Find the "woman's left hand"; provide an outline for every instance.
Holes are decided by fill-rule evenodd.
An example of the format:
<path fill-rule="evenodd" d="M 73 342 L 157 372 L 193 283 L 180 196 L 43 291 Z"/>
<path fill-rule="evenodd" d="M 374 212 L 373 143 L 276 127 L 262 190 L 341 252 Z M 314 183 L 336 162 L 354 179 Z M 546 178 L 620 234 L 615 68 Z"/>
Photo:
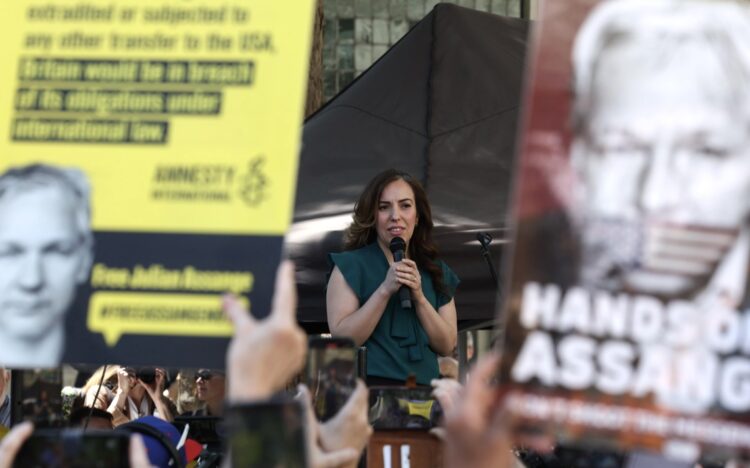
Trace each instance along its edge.
<path fill-rule="evenodd" d="M 415 261 L 408 259 L 404 259 L 397 263 L 396 269 L 398 282 L 409 287 L 412 291 L 413 296 L 415 300 L 419 298 L 423 295 L 421 283 L 421 276 Z"/>
<path fill-rule="evenodd" d="M 166 379 L 166 371 L 161 368 L 155 368 L 155 379 L 152 384 L 148 384 L 139 379 L 137 380 L 145 389 L 154 404 L 156 411 L 155 415 L 164 420 L 169 422 L 173 422 L 173 415 L 169 408 L 164 403 L 163 395 Z"/>
<path fill-rule="evenodd" d="M 163 390 L 165 380 L 166 376 L 164 370 L 157 368 L 155 371 L 155 377 L 154 381 L 150 384 L 142 381 L 141 379 L 137 379 L 137 382 L 143 386 L 150 397 L 155 401 Z"/>

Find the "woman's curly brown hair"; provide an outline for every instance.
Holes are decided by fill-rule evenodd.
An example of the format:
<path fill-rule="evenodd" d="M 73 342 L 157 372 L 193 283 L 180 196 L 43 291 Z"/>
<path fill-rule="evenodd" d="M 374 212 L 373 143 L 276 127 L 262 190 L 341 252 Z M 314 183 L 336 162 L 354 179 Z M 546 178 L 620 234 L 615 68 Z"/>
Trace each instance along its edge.
<path fill-rule="evenodd" d="M 426 194 L 420 182 L 409 174 L 395 169 L 389 169 L 375 176 L 364 189 L 354 207 L 353 220 L 345 234 L 344 250 L 354 250 L 370 244 L 377 240 L 376 223 L 376 214 L 378 209 L 380 198 L 385 187 L 396 180 L 403 180 L 409 184 L 414 193 L 416 209 L 419 222 L 415 225 L 413 234 L 408 246 L 408 257 L 417 263 L 419 268 L 426 270 L 430 275 L 436 291 L 443 294 L 447 293 L 443 278 L 443 272 L 437 261 L 438 251 L 437 246 L 432 238 L 433 224 L 431 210 Z"/>

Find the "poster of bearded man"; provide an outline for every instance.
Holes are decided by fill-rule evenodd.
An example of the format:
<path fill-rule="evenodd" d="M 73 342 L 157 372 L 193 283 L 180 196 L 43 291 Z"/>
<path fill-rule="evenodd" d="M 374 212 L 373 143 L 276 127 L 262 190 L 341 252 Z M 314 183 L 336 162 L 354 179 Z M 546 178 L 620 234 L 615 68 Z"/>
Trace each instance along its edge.
<path fill-rule="evenodd" d="M 709 452 L 750 454 L 750 299 L 748 284 L 750 211 L 750 11 L 741 3 L 698 1 L 583 0 L 575 2 L 546 2 L 532 60 L 527 91 L 527 113 L 515 188 L 516 243 L 509 268 L 509 297 L 500 313 L 505 326 L 501 372 L 504 400 L 520 436 L 545 432 L 564 442 L 593 444 L 615 449 L 641 448 L 690 462 Z"/>

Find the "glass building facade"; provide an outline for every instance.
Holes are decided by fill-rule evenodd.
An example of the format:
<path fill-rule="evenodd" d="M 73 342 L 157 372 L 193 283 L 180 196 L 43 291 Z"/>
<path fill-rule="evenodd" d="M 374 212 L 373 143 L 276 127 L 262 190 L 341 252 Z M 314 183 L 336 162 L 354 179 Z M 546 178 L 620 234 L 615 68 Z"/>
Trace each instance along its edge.
<path fill-rule="evenodd" d="M 439 1 L 433 0 L 323 0 L 324 28 L 323 34 L 324 42 L 323 56 L 324 84 L 324 97 L 326 101 L 335 95 L 388 50 L 390 46 L 394 44 L 415 24 L 431 11 Z M 460 6 L 505 16 L 522 17 L 522 0 L 448 0 L 443 3 L 452 3 Z"/>

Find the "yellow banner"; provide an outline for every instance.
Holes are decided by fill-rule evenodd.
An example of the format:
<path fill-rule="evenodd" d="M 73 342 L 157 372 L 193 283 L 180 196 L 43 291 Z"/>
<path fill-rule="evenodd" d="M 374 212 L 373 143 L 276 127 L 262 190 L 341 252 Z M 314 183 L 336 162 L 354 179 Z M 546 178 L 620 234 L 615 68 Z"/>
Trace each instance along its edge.
<path fill-rule="evenodd" d="M 0 107 L 0 173 L 9 167 L 38 162 L 81 169 L 92 187 L 93 230 L 108 231 L 283 235 L 291 218 L 312 22 L 313 0 L 295 0 L 294 5 L 276 0 L 177 1 L 173 0 L 85 1 L 78 0 L 36 1 L 13 0 L 0 3 L 0 25 L 3 31 L 3 46 L 0 55 L 0 88 L 5 99 Z"/>
<path fill-rule="evenodd" d="M 435 400 L 417 401 L 419 400 L 407 400 L 399 399 L 399 405 L 403 407 L 405 406 L 409 415 L 414 416 L 419 416 L 429 420 L 432 409 Z"/>
<path fill-rule="evenodd" d="M 221 294 L 228 292 L 240 296 L 256 317 L 266 316 L 271 307 L 274 273 L 280 259 L 283 237 L 291 220 L 313 25 L 314 0 L 228 0 L 16 0 L 0 2 L 3 44 L 0 55 L 0 143 L 0 344 L 0 364 L 9 367 L 53 367 L 62 361 L 102 364 L 96 361 L 222 368 L 231 326 L 221 313 Z"/>

